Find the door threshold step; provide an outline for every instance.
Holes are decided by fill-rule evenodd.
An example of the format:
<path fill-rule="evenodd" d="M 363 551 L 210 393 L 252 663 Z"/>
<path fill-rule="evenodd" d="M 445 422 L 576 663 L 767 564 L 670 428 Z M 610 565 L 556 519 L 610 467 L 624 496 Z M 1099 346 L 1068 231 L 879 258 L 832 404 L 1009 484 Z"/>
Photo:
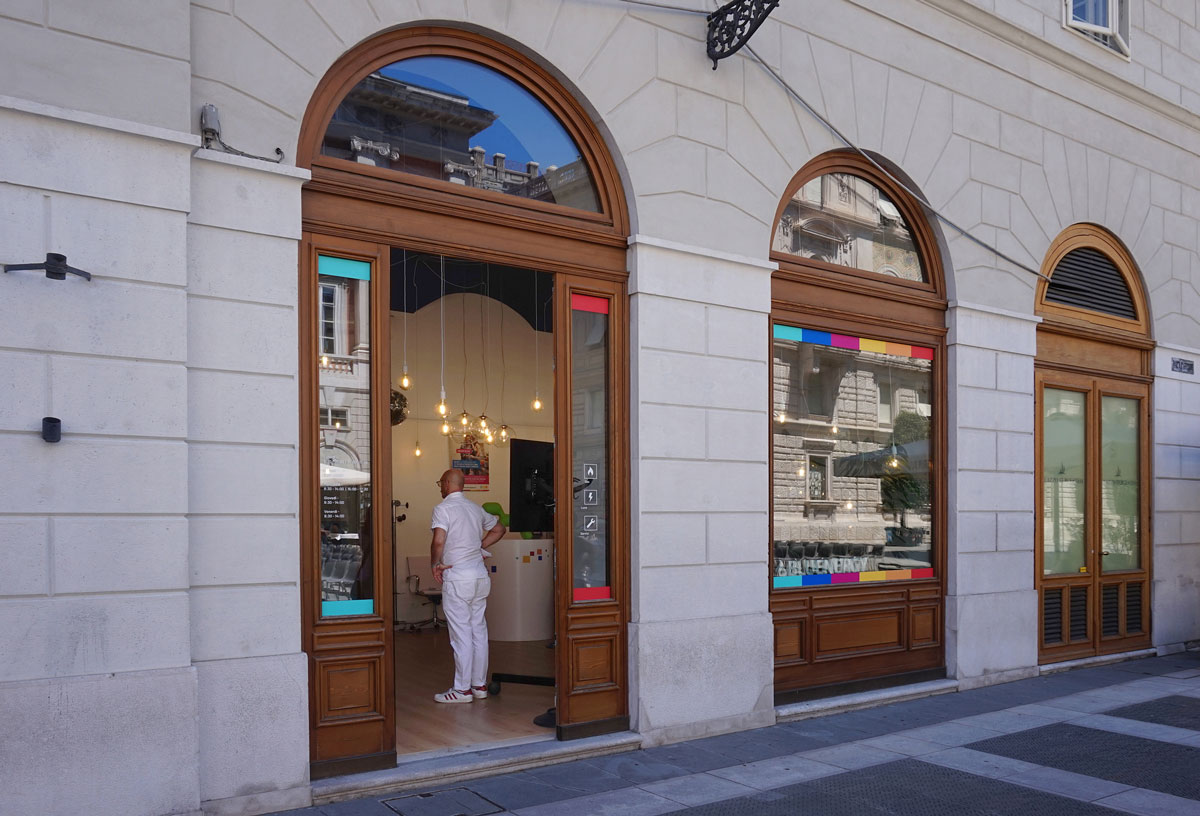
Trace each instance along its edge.
<path fill-rule="evenodd" d="M 957 691 L 960 683 L 952 678 L 923 682 L 782 705 L 776 707 L 777 722 L 788 722 L 873 707 L 884 704 L 904 701 Z"/>
<path fill-rule="evenodd" d="M 1131 651 L 1100 655 L 1038 666 L 1040 674 L 1051 674 L 1078 668 L 1111 664 L 1130 660 L 1158 656 L 1158 651 L 1155 647 Z"/>
<path fill-rule="evenodd" d="M 449 787 L 468 780 L 594 757 L 636 750 L 641 747 L 641 735 L 631 731 L 565 741 L 546 739 L 434 756 L 423 755 L 410 760 L 401 759 L 397 767 L 317 780 L 311 783 L 313 805 L 321 805 L 366 796 L 374 796 L 427 787 Z"/>

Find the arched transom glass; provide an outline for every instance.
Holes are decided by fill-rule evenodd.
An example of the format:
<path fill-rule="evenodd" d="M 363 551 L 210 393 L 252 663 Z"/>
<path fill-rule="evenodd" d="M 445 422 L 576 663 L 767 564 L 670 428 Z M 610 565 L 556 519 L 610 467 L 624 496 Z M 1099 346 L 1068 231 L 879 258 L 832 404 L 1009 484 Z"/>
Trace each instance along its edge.
<path fill-rule="evenodd" d="M 577 145 L 557 118 L 530 91 L 498 72 L 468 60 L 439 56 L 421 56 L 395 62 L 364 77 L 340 103 L 326 131 L 320 152 L 325 155 L 474 188 L 494 191 L 593 212 L 600 210 L 592 175 Z"/>
<path fill-rule="evenodd" d="M 911 229 L 893 201 L 869 180 L 848 173 L 831 173 L 815 177 L 801 186 L 786 206 L 775 231 L 772 250 L 814 260 L 914 282 L 927 282 L 928 278 L 915 244 Z"/>

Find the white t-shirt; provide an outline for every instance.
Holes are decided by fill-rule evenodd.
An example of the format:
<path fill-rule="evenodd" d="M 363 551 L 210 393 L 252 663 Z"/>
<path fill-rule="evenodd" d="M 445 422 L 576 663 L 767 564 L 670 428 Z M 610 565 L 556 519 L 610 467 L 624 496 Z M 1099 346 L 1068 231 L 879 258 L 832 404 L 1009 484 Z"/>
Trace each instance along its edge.
<path fill-rule="evenodd" d="M 431 529 L 442 529 L 446 531 L 446 542 L 443 550 L 442 564 L 454 567 L 443 572 L 443 580 L 452 582 L 474 580 L 487 576 L 481 543 L 485 531 L 490 530 L 498 523 L 499 519 L 483 510 L 460 491 L 449 494 L 435 507 L 432 516 Z"/>

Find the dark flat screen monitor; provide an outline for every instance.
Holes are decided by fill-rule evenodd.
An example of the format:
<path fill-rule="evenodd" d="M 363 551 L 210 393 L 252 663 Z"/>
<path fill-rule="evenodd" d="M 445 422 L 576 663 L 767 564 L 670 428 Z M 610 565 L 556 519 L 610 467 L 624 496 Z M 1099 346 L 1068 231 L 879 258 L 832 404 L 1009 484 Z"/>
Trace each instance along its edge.
<path fill-rule="evenodd" d="M 513 438 L 510 443 L 510 529 L 517 532 L 529 532 L 554 533 L 554 482 L 553 473 L 554 443 Z"/>

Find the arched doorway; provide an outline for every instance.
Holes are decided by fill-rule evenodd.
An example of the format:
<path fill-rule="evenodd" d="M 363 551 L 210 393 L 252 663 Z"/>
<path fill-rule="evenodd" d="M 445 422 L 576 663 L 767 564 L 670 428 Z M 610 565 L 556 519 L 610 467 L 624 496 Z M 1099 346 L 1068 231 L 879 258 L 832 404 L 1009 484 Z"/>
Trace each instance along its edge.
<path fill-rule="evenodd" d="M 427 542 L 429 500 L 396 489 L 435 491 L 412 473 L 461 467 L 481 504 L 490 485 L 507 491 L 494 510 L 507 516 L 520 490 L 536 491 L 549 521 L 512 522 L 523 534 L 506 557 L 519 563 L 551 561 L 553 657 L 545 679 L 556 687 L 554 732 L 561 739 L 627 728 L 626 629 L 628 618 L 628 331 L 625 250 L 629 219 L 615 166 L 587 111 L 551 74 L 521 51 L 472 32 L 421 25 L 381 34 L 338 60 L 318 86 L 302 125 L 298 163 L 313 172 L 302 196 L 304 231 L 300 276 L 302 635 L 309 658 L 311 750 L 314 777 L 394 764 L 399 728 L 394 690 L 406 667 L 397 662 L 393 603 L 420 552 L 415 535 Z M 536 406 L 526 399 L 507 435 L 551 443 L 549 473 L 513 474 L 517 454 L 498 428 L 506 419 L 483 405 L 467 369 L 468 349 L 489 369 L 491 316 L 521 325 L 538 360 L 532 379 Z M 446 377 L 446 305 L 458 300 L 463 377 Z M 409 343 L 441 348 L 441 371 L 421 370 Z M 357 450 L 356 468 L 324 456 L 336 445 Z M 421 313 L 438 309 L 439 336 L 421 336 Z M 493 374 L 503 383 L 514 369 L 502 365 Z M 521 428 L 538 411 L 537 429 Z M 397 325 L 410 334 L 397 343 Z"/>
<path fill-rule="evenodd" d="M 772 519 L 770 607 L 773 616 L 776 702 L 784 702 L 872 685 L 908 682 L 944 676 L 945 484 L 945 287 L 934 236 L 919 206 L 896 182 L 859 154 L 836 151 L 813 160 L 793 178 L 777 213 L 770 257 L 780 265 L 772 280 Z"/>
<path fill-rule="evenodd" d="M 1050 663 L 1150 646 L 1150 456 L 1149 425 L 1153 359 L 1146 297 L 1134 262 L 1120 241 L 1099 226 L 1079 223 L 1067 229 L 1050 245 L 1037 294 L 1038 338 L 1035 366 L 1037 419 L 1035 575 L 1039 594 L 1039 662 Z"/>

